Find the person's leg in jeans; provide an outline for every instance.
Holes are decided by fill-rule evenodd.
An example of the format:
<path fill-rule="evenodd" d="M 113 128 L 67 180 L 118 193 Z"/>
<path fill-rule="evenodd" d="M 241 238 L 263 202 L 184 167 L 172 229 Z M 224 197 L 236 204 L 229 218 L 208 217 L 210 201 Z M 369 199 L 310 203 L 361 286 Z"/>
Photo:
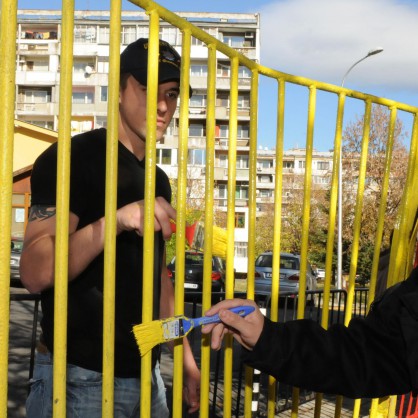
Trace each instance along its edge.
<path fill-rule="evenodd" d="M 67 368 L 67 416 L 73 418 L 79 417 L 102 418 L 102 377 L 101 373 L 85 369 L 69 364 Z M 52 362 L 51 355 L 37 353 L 33 379 L 31 381 L 31 391 L 26 404 L 27 412 L 27 418 L 52 418 Z M 134 378 L 115 378 L 114 407 L 114 418 L 124 418 L 139 417 L 140 407 L 139 403 L 140 395 L 140 379 Z M 152 418 L 167 418 L 169 413 L 166 401 L 165 387 L 157 364 L 151 375 L 152 389 L 152 395 L 151 414 Z"/>

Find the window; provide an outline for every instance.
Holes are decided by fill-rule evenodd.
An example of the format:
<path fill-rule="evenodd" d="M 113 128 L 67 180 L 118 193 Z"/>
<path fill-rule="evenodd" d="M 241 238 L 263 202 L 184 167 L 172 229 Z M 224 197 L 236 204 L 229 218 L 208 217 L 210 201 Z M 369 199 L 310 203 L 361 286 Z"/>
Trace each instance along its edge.
<path fill-rule="evenodd" d="M 99 28 L 98 43 L 103 44 L 109 44 L 110 42 L 110 30 L 109 26 L 100 26 Z"/>
<path fill-rule="evenodd" d="M 229 126 L 227 125 L 219 125 L 219 137 L 224 138 L 228 138 L 229 134 Z"/>
<path fill-rule="evenodd" d="M 95 66 L 93 62 L 85 61 L 75 61 L 77 62 L 73 62 L 73 73 L 84 74 L 86 71 L 86 67 L 88 66 L 92 68 L 95 68 Z"/>
<path fill-rule="evenodd" d="M 245 213 L 239 212 L 237 213 L 235 213 L 235 227 L 238 228 L 245 228 Z"/>
<path fill-rule="evenodd" d="M 201 137 L 206 135 L 205 126 L 204 124 L 191 123 L 189 126 L 189 136 Z"/>
<path fill-rule="evenodd" d="M 242 79 L 245 78 L 251 78 L 251 71 L 247 67 L 241 66 L 240 65 L 238 72 L 238 78 Z"/>
<path fill-rule="evenodd" d="M 313 176 L 313 182 L 316 184 L 325 184 L 325 185 L 330 183 L 330 176 Z"/>
<path fill-rule="evenodd" d="M 294 161 L 283 161 L 283 168 L 288 169 L 293 169 L 294 167 Z"/>
<path fill-rule="evenodd" d="M 268 169 L 273 167 L 273 160 L 260 160 L 257 162 L 258 166 L 259 167 L 264 169 Z"/>
<path fill-rule="evenodd" d="M 248 94 L 239 94 L 238 97 L 238 108 L 249 108 L 250 106 L 250 95 Z"/>
<path fill-rule="evenodd" d="M 49 64 L 48 60 L 35 60 L 31 61 L 26 61 L 26 70 L 29 71 L 48 71 L 49 69 Z"/>
<path fill-rule="evenodd" d="M 268 198 L 273 197 L 273 191 L 270 189 L 259 189 L 259 197 L 264 198 Z"/>
<path fill-rule="evenodd" d="M 25 122 L 44 128 L 53 130 L 52 129 L 54 128 L 53 123 L 53 121 L 43 120 L 28 120 Z"/>
<path fill-rule="evenodd" d="M 94 93 L 91 91 L 73 91 L 72 96 L 72 103 L 75 104 L 93 104 L 94 102 Z"/>
<path fill-rule="evenodd" d="M 125 45 L 129 44 L 133 42 L 137 39 L 136 32 L 136 27 L 134 26 L 123 26 L 122 29 L 122 44 L 126 44 Z"/>
<path fill-rule="evenodd" d="M 217 68 L 217 75 L 220 77 L 229 77 L 230 75 L 230 66 L 231 65 L 227 64 L 218 63 Z"/>
<path fill-rule="evenodd" d="M 207 65 L 203 64 L 192 64 L 190 68 L 190 75 L 194 77 L 207 77 Z"/>
<path fill-rule="evenodd" d="M 259 175 L 258 178 L 259 182 L 272 183 L 272 176 L 268 175 Z"/>
<path fill-rule="evenodd" d="M 204 94 L 192 94 L 194 95 L 190 98 L 190 102 L 189 106 L 192 107 L 206 107 L 206 95 Z"/>
<path fill-rule="evenodd" d="M 241 185 L 237 184 L 236 189 L 235 195 L 236 199 L 248 199 L 248 185 Z"/>
<path fill-rule="evenodd" d="M 249 168 L 249 160 L 248 155 L 237 155 L 236 166 L 238 168 Z"/>
<path fill-rule="evenodd" d="M 157 164 L 167 165 L 171 165 L 171 160 L 172 150 L 170 149 L 157 149 Z"/>
<path fill-rule="evenodd" d="M 249 138 L 249 125 L 238 125 L 237 128 L 237 138 Z"/>
<path fill-rule="evenodd" d="M 216 105 L 218 106 L 225 107 L 229 107 L 229 94 L 226 92 L 218 92 L 217 94 Z"/>
<path fill-rule="evenodd" d="M 174 46 L 175 45 L 180 45 L 181 43 L 182 42 L 178 42 L 177 38 L 178 32 L 177 28 L 173 27 L 163 27 L 161 31 L 161 35 L 160 38 L 165 41 Z"/>
<path fill-rule="evenodd" d="M 137 29 L 137 38 L 149 38 L 149 27 L 147 26 L 139 26 Z"/>
<path fill-rule="evenodd" d="M 74 43 L 95 43 L 96 41 L 96 28 L 95 26 L 83 25 L 76 25 L 74 29 Z"/>
<path fill-rule="evenodd" d="M 192 165 L 203 166 L 205 165 L 205 150 L 201 149 L 190 149 L 188 153 L 188 164 Z"/>
<path fill-rule="evenodd" d="M 240 48 L 244 46 L 245 39 L 243 34 L 232 34 L 224 33 L 223 36 L 223 42 L 227 45 L 233 48 Z"/>
<path fill-rule="evenodd" d="M 223 198 L 223 199 L 227 198 L 227 185 L 225 184 L 220 184 L 219 187 L 219 198 Z"/>
<path fill-rule="evenodd" d="M 247 243 L 245 242 L 235 242 L 235 246 L 234 244 L 235 250 L 235 256 L 240 257 L 247 257 Z"/>
<path fill-rule="evenodd" d="M 24 90 L 21 92 L 22 98 L 22 102 L 25 103 L 47 103 L 51 102 L 51 95 L 50 91 L 46 90 L 37 89 L 33 88 L 35 89 L 28 89 Z"/>
<path fill-rule="evenodd" d="M 109 71 L 109 58 L 107 57 L 98 57 L 97 67 L 97 71 L 100 73 L 108 73 Z"/>
<path fill-rule="evenodd" d="M 329 162 L 327 161 L 317 161 L 317 169 L 320 170 L 329 170 Z"/>
<path fill-rule="evenodd" d="M 301 169 L 305 169 L 306 167 L 305 168 L 306 164 L 306 161 L 298 161 L 298 168 Z"/>
<path fill-rule="evenodd" d="M 100 86 L 100 101 L 103 102 L 107 102 L 108 100 L 108 86 Z"/>
<path fill-rule="evenodd" d="M 228 166 L 228 156 L 225 154 L 221 154 L 219 158 L 219 163 L 220 167 L 225 168 L 229 167 Z"/>
<path fill-rule="evenodd" d="M 194 46 L 200 46 L 204 45 L 204 43 L 198 39 L 194 37 L 191 37 L 191 45 Z"/>

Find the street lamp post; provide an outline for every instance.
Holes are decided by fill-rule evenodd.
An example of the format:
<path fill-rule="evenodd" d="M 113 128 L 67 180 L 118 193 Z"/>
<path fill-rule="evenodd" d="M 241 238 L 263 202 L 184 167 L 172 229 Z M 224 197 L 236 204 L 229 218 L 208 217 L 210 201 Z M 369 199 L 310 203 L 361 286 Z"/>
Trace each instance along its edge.
<path fill-rule="evenodd" d="M 338 242 L 337 255 L 338 259 L 337 270 L 337 288 L 340 289 L 342 288 L 342 143 L 340 152 L 338 172 Z M 341 84 L 342 88 L 348 75 L 355 66 L 364 60 L 373 55 L 375 55 L 383 51 L 383 48 L 376 48 L 371 50 L 363 57 L 357 61 L 348 69 L 344 75 Z"/>

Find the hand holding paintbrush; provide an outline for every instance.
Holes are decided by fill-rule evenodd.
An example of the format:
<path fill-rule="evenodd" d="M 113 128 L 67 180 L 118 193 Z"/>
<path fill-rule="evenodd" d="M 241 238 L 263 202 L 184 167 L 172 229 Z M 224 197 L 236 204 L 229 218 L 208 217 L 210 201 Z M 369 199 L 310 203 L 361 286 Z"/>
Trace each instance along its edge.
<path fill-rule="evenodd" d="M 141 356 L 145 355 L 147 353 L 156 345 L 184 337 L 194 328 L 202 325 L 221 322 L 218 314 L 211 316 L 206 316 L 198 318 L 188 318 L 185 316 L 181 315 L 165 319 L 157 320 L 147 323 L 140 324 L 133 327 L 133 332 L 139 348 Z M 254 311 L 254 306 L 249 306 L 240 306 L 229 309 L 233 312 L 243 317 Z"/>

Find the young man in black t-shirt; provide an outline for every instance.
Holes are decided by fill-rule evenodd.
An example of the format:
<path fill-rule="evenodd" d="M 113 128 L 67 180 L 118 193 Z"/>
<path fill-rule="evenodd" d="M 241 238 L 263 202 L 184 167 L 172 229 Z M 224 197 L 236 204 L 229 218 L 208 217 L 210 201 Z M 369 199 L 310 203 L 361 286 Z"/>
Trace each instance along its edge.
<path fill-rule="evenodd" d="M 98 129 L 72 138 L 71 154 L 68 277 L 67 416 L 101 417 L 101 384 L 103 337 L 103 256 L 105 219 L 106 129 Z M 127 46 L 121 55 L 121 74 L 119 108 L 119 131 L 117 207 L 115 318 L 115 416 L 124 417 L 139 416 L 140 364 L 139 352 L 132 331 L 132 326 L 141 322 L 142 303 L 143 233 L 145 170 L 147 70 L 148 39 L 140 39 Z M 54 311 L 54 252 L 56 220 L 57 147 L 55 143 L 40 156 L 34 164 L 31 181 L 32 202 L 21 260 L 21 281 L 30 292 L 41 292 L 43 314 L 42 323 L 42 339 L 27 404 L 27 416 L 39 418 L 52 416 L 52 370 Z M 170 221 L 177 216 L 171 204 L 171 189 L 166 173 L 156 167 L 155 240 L 153 278 L 155 316 L 168 317 L 173 315 L 173 287 L 166 270 L 164 242 L 172 236 Z M 168 43 L 160 41 L 157 111 L 157 140 L 162 138 L 176 110 L 180 79 L 180 56 Z M 191 412 L 196 411 L 199 405 L 200 374 L 186 339 L 184 352 L 185 386 L 185 397 Z M 157 349 L 153 356 L 152 385 L 152 418 L 168 417 L 164 387 L 159 371 Z"/>

